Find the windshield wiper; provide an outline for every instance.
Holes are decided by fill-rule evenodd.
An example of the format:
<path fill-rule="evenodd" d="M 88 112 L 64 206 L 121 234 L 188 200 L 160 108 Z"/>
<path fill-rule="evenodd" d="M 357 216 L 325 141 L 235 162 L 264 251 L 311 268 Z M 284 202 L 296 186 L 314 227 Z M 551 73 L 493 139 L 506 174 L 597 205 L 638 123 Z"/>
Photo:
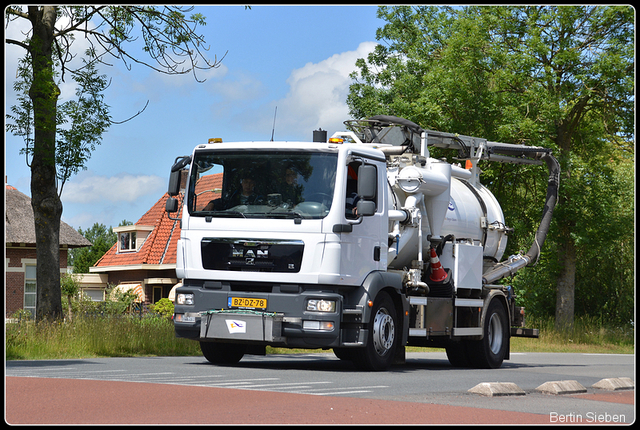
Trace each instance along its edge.
<path fill-rule="evenodd" d="M 245 213 L 247 218 L 259 217 L 263 217 L 266 219 L 292 219 L 301 220 L 306 217 L 297 211 L 283 211 L 277 210 L 279 211 L 263 212 L 249 212 Z"/>
<path fill-rule="evenodd" d="M 205 212 L 201 212 L 207 216 L 220 217 L 239 217 L 246 218 L 246 217 L 242 212 L 236 211 L 209 211 Z"/>

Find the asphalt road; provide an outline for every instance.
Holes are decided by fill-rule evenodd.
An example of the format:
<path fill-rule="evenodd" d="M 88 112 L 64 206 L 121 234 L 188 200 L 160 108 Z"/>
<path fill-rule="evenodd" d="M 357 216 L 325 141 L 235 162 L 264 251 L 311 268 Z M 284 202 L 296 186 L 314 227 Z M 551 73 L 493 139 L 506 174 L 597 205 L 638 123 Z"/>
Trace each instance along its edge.
<path fill-rule="evenodd" d="M 102 358 L 75 360 L 6 361 L 6 393 L 5 420 L 10 423 L 220 423 L 345 423 L 412 423 L 563 423 L 635 423 L 635 391 L 611 392 L 591 387 L 603 378 L 635 377 L 635 359 L 634 355 L 586 354 L 514 353 L 498 370 L 458 369 L 451 367 L 443 352 L 407 353 L 407 363 L 384 372 L 362 372 L 331 354 L 308 354 L 247 356 L 235 366 L 212 366 L 202 357 Z M 526 393 L 518 396 L 488 397 L 470 393 L 469 389 L 483 382 L 513 382 Z M 544 395 L 535 389 L 547 381 L 576 380 L 588 390 L 585 394 Z M 42 403 L 49 402 L 49 409 L 41 409 L 39 415 L 26 405 L 37 403 L 37 395 L 43 395 Z M 55 407 L 54 402 L 61 399 L 75 406 L 76 415 Z M 37 394 L 46 385 L 48 394 Z M 104 404 L 112 404 L 105 413 Z"/>

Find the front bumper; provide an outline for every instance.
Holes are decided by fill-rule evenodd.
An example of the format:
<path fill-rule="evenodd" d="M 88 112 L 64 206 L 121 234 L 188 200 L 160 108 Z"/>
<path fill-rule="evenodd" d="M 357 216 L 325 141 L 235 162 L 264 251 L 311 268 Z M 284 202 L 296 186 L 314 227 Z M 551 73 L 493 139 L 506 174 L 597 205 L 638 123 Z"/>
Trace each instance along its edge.
<path fill-rule="evenodd" d="M 337 292 L 319 288 L 309 289 L 300 288 L 296 289 L 274 287 L 271 292 L 263 292 L 232 291 L 229 287 L 213 290 L 202 287 L 183 286 L 177 290 L 176 294 L 183 293 L 194 294 L 194 304 L 190 306 L 176 305 L 174 319 L 176 336 L 202 341 L 234 342 L 298 348 L 328 348 L 349 345 L 355 346 L 363 344 L 358 340 L 366 333 L 358 322 L 349 315 L 349 321 L 343 321 L 344 297 Z M 267 303 L 266 309 L 255 310 L 230 308 L 229 304 L 232 297 L 243 297 L 266 299 Z M 331 312 L 307 311 L 306 306 L 309 299 L 335 301 L 335 309 Z"/>

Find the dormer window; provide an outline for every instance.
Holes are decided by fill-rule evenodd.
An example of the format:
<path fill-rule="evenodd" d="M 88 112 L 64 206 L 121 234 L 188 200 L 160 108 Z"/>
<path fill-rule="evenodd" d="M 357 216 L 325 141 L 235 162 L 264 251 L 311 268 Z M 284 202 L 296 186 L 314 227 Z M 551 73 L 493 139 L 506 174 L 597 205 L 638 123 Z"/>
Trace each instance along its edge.
<path fill-rule="evenodd" d="M 130 226 L 123 226 L 112 229 L 118 234 L 118 252 L 136 252 L 141 248 L 149 234 L 153 230 L 153 226 L 148 226 L 132 225 Z"/>
<path fill-rule="evenodd" d="M 120 240 L 120 251 L 136 251 L 136 232 L 124 232 L 119 234 Z"/>

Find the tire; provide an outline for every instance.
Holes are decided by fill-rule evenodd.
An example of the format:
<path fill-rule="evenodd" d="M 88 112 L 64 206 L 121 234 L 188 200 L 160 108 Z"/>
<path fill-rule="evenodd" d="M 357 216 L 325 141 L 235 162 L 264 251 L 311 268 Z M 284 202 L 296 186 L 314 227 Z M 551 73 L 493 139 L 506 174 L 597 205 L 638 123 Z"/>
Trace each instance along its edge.
<path fill-rule="evenodd" d="M 354 349 L 352 356 L 352 360 L 358 369 L 369 370 L 378 371 L 387 369 L 393 362 L 400 338 L 399 331 L 399 323 L 394 305 L 392 300 L 388 294 L 384 292 L 380 292 L 376 298 L 372 310 L 371 319 L 369 324 L 368 337 L 366 346 L 362 348 Z"/>
<path fill-rule="evenodd" d="M 333 351 L 336 357 L 344 361 L 352 361 L 353 357 L 354 348 L 333 348 Z"/>
<path fill-rule="evenodd" d="M 237 363 L 241 360 L 245 353 L 246 349 L 245 345 L 229 343 L 209 342 L 200 342 L 200 348 L 205 358 L 212 364 L 226 364 L 228 365 Z"/>
<path fill-rule="evenodd" d="M 507 354 L 509 346 L 510 327 L 505 307 L 500 302 L 500 298 L 494 298 L 489 305 L 484 321 L 484 338 L 478 341 L 472 341 L 468 343 L 467 356 L 472 366 L 478 368 L 499 368 Z"/>
<path fill-rule="evenodd" d="M 455 367 L 466 368 L 470 366 L 466 344 L 467 341 L 463 340 L 455 342 L 450 342 L 445 348 L 447 357 L 451 365 Z"/>

